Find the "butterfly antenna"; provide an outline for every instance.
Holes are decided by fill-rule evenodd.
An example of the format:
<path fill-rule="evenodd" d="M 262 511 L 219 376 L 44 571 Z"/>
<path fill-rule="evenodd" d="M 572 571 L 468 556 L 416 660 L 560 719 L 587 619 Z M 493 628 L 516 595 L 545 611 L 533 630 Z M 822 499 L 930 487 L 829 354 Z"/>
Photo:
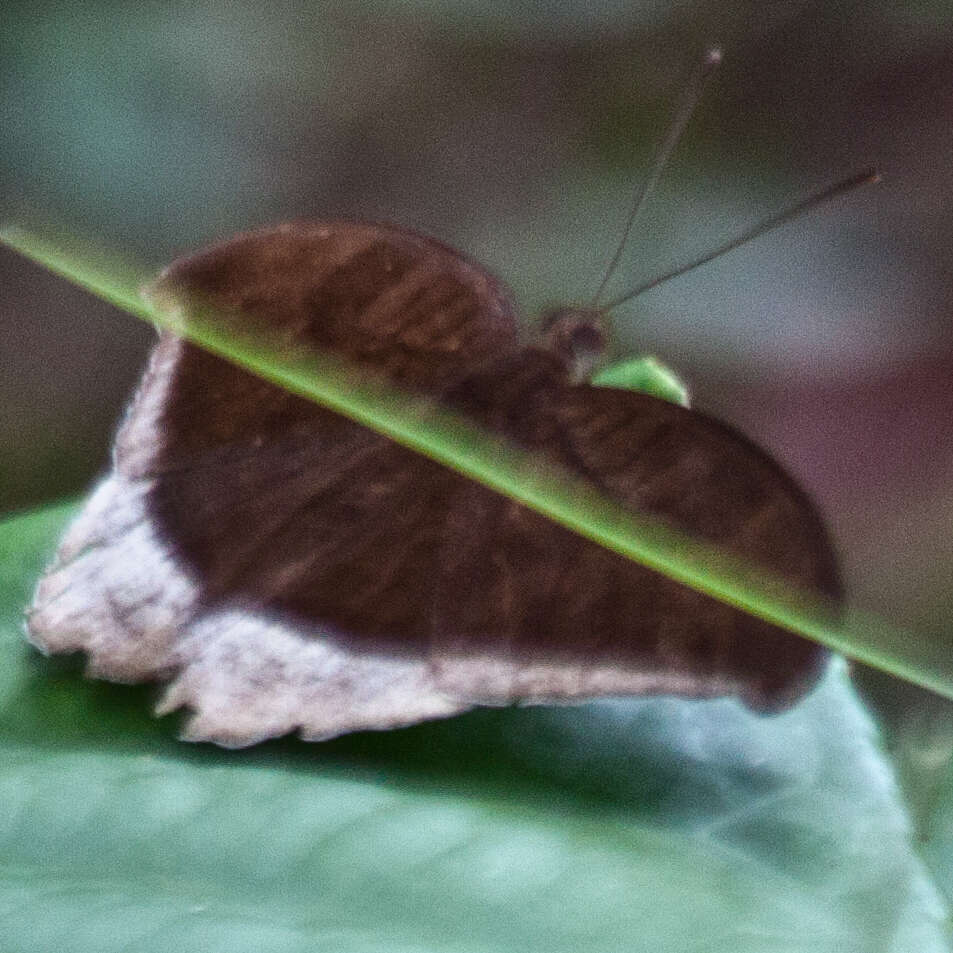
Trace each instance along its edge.
<path fill-rule="evenodd" d="M 593 310 L 598 309 L 598 303 L 609 281 L 619 265 L 636 219 L 656 185 L 694 110 L 701 97 L 706 82 L 723 58 L 719 48 L 712 48 L 707 51 L 702 61 L 696 68 L 684 92 L 682 100 L 670 125 L 654 156 L 649 175 L 643 181 L 634 198 L 622 235 L 591 304 Z"/>
<path fill-rule="evenodd" d="M 880 173 L 872 169 L 867 169 L 835 183 L 813 194 L 791 207 L 771 216 L 709 252 L 694 260 L 681 265 L 638 286 L 611 301 L 601 309 L 605 312 L 609 312 L 636 297 L 660 285 L 685 274 L 713 260 L 819 206 L 845 193 L 865 185 L 878 183 L 881 178 Z"/>

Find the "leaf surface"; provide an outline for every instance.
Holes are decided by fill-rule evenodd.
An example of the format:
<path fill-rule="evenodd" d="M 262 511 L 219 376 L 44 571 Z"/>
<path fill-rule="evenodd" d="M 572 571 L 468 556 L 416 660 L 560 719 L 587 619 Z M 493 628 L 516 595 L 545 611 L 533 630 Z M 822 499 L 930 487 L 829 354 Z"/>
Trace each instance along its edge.
<path fill-rule="evenodd" d="M 426 951 L 665 951 L 932 953 L 947 950 L 944 902 L 913 847 L 909 822 L 871 721 L 855 699 L 839 661 L 808 700 L 783 716 L 762 719 L 732 701 L 610 700 L 575 707 L 483 710 L 447 721 L 310 745 L 290 739 L 235 753 L 176 741 L 174 720 L 149 717 L 153 691 L 84 680 L 74 662 L 44 659 L 23 640 L 21 612 L 70 509 L 57 506 L 0 522 L 0 938 L 9 953 L 152 951 Z"/>

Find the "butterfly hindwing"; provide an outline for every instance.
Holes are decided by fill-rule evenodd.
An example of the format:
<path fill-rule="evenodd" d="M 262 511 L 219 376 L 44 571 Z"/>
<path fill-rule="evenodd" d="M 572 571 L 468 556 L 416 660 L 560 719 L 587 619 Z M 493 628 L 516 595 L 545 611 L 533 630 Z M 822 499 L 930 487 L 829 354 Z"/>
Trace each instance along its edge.
<path fill-rule="evenodd" d="M 434 662 L 441 687 L 487 703 L 545 701 L 611 694 L 666 692 L 695 696 L 738 694 L 758 710 L 776 709 L 791 703 L 817 678 L 826 654 L 822 648 L 620 557 L 556 525 L 516 503 L 471 486 L 451 514 L 434 634 Z M 513 403 L 495 405 L 496 426 L 564 465 L 622 503 L 777 573 L 799 587 L 838 597 L 839 582 L 830 544 L 813 506 L 791 479 L 764 453 L 736 432 L 701 414 L 637 392 L 567 384 L 554 373 L 546 386 L 514 388 L 518 373 L 505 372 Z M 490 405 L 483 392 L 508 393 L 490 374 L 471 379 L 457 398 L 472 410 Z"/>

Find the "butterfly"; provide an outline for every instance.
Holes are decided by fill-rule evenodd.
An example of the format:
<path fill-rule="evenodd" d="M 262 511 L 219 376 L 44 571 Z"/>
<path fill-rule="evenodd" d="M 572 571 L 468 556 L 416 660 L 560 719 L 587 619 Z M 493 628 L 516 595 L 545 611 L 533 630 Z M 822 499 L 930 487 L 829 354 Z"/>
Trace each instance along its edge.
<path fill-rule="evenodd" d="M 44 652 L 85 651 L 89 675 L 125 682 L 166 682 L 157 712 L 190 711 L 183 737 L 237 747 L 294 731 L 315 741 L 355 730 L 392 728 L 488 705 L 569 702 L 609 695 L 668 693 L 697 698 L 735 695 L 755 711 L 781 711 L 807 692 L 823 672 L 827 650 L 643 567 L 344 417 L 284 390 L 170 333 L 163 332 L 116 439 L 112 467 L 65 535 L 28 612 L 28 637 Z M 449 246 L 395 225 L 352 222 L 292 223 L 239 235 L 172 264 L 148 291 L 155 306 L 185 318 L 210 309 L 238 334 L 253 320 L 292 352 L 330 354 L 365 374 L 404 388 L 567 471 L 617 502 L 771 571 L 794 587 L 839 600 L 843 589 L 831 541 L 812 501 L 773 459 L 731 427 L 690 408 L 635 390 L 595 385 L 591 378 L 607 350 L 609 313 L 643 291 L 698 266 L 846 191 L 879 178 L 869 171 L 848 178 L 764 221 L 706 255 L 598 306 L 633 225 L 721 54 L 711 49 L 702 61 L 630 212 L 621 242 L 592 304 L 544 314 L 540 341 L 524 346 L 509 293 L 486 269 Z"/>
<path fill-rule="evenodd" d="M 735 694 L 756 711 L 783 710 L 811 687 L 823 670 L 827 650 L 631 562 L 410 450 L 164 331 L 116 438 L 113 467 L 67 533 L 27 615 L 30 639 L 45 652 L 84 651 L 90 675 L 125 682 L 166 681 L 158 711 L 190 710 L 184 737 L 238 747 L 296 730 L 305 739 L 404 725 L 485 705 L 576 701 L 606 695 L 669 693 L 698 698 Z M 172 264 L 150 290 L 156 306 L 186 313 L 199 301 L 237 322 L 252 314 L 294 349 L 327 352 L 421 395 L 585 479 L 618 502 L 768 568 L 795 586 L 840 598 L 841 583 L 830 539 L 814 505 L 781 467 L 740 433 L 702 413 L 637 391 L 595 386 L 586 379 L 605 347 L 604 311 L 565 308 L 546 315 L 541 343 L 522 346 L 513 305 L 504 287 L 480 265 L 433 239 L 392 225 L 334 222 L 287 224 L 238 236 Z"/>

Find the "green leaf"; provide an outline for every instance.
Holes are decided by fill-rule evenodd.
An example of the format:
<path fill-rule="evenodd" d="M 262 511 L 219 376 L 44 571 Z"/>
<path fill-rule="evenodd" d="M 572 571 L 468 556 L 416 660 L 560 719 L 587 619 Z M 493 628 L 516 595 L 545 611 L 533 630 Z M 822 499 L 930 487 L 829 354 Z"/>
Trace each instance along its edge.
<path fill-rule="evenodd" d="M 951 725 L 947 716 L 945 727 L 946 731 L 941 750 L 933 752 L 937 755 L 935 766 L 942 769 L 941 778 L 935 789 L 930 792 L 932 796 L 929 803 L 930 813 L 922 838 L 922 854 L 929 865 L 938 884 L 943 891 L 948 905 L 953 895 L 953 772 L 950 768 Z"/>
<path fill-rule="evenodd" d="M 173 721 L 148 718 L 151 690 L 85 681 L 73 665 L 43 658 L 23 640 L 21 615 L 34 579 L 71 510 L 61 506 L 0 522 L 0 936 L 4 953 L 201 950 L 205 953 L 438 953 L 605 953 L 609 951 L 764 953 L 934 953 L 950 950 L 943 933 L 946 908 L 913 848 L 910 827 L 871 722 L 857 702 L 839 661 L 807 701 L 783 716 L 762 719 L 729 700 L 689 702 L 670 699 L 606 701 L 576 707 L 490 710 L 399 731 L 354 735 L 316 746 L 285 740 L 238 753 L 176 742 Z"/>
<path fill-rule="evenodd" d="M 946 645 L 897 628 L 853 609 L 844 621 L 839 608 L 810 594 L 798 592 L 781 579 L 681 533 L 652 518 L 623 507 L 588 484 L 483 431 L 458 416 L 434 409 L 432 403 L 383 385 L 331 356 L 313 351 L 290 354 L 281 341 L 252 326 L 240 334 L 214 313 L 176 314 L 152 307 L 138 292 L 143 277 L 89 249 L 76 255 L 13 226 L 0 229 L 0 241 L 133 315 L 165 327 L 284 388 L 333 409 L 537 511 L 597 543 L 698 590 L 857 659 L 953 699 L 953 656 Z"/>
<path fill-rule="evenodd" d="M 641 391 L 682 406 L 689 407 L 689 391 L 687 385 L 677 376 L 673 370 L 653 356 L 643 356 L 619 361 L 600 370 L 593 378 L 592 383 L 598 386 Z"/>

